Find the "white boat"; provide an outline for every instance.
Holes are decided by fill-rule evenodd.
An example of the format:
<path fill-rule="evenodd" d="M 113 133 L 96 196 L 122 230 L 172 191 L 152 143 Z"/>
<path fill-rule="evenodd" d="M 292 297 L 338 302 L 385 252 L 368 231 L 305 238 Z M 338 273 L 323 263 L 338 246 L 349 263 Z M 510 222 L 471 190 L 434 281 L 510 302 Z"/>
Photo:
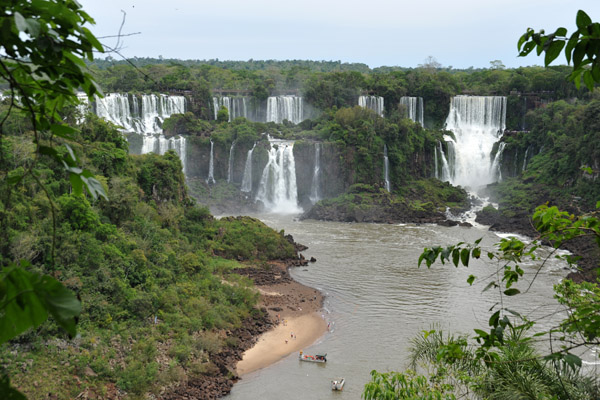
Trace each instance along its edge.
<path fill-rule="evenodd" d="M 327 353 L 323 354 L 309 355 L 305 354 L 304 355 L 302 351 L 300 351 L 299 356 L 299 360 L 302 361 L 312 362 L 321 363 L 326 363 L 327 361 L 326 357 Z"/>
<path fill-rule="evenodd" d="M 345 383 L 345 378 L 338 378 L 340 379 L 332 380 L 331 383 L 331 389 L 334 390 L 342 391 Z"/>

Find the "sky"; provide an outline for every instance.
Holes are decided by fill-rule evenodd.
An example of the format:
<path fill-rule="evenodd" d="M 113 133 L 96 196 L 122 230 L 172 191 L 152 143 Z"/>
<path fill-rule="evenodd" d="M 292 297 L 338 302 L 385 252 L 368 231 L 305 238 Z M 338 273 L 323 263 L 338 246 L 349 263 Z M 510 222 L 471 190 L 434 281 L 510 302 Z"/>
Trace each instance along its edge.
<path fill-rule="evenodd" d="M 106 44 L 114 48 L 118 39 L 107 37 L 118 34 L 125 11 L 126 19 L 121 34 L 137 34 L 121 38 L 121 54 L 126 57 L 151 57 L 155 58 L 241 60 L 291 59 L 336 61 L 364 63 L 373 68 L 381 66 L 416 67 L 431 56 L 444 67 L 463 68 L 489 68 L 491 60 L 500 60 L 508 68 L 530 65 L 543 65 L 543 58 L 532 54 L 526 57 L 517 57 L 517 40 L 530 27 L 548 33 L 563 25 L 570 33 L 575 30 L 575 18 L 578 9 L 586 11 L 593 21 L 600 21 L 600 0 L 411 0 L 303 0 L 299 1 L 275 0 L 79 0 L 85 10 L 97 22 L 90 30 Z M 554 64 L 565 64 L 566 60 L 561 56 Z"/>

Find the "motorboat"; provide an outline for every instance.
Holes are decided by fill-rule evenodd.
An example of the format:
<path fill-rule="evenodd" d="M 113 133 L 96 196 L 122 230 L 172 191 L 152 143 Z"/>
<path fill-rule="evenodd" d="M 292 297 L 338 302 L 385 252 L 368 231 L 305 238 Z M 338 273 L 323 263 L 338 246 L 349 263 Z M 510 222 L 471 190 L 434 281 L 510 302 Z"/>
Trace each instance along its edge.
<path fill-rule="evenodd" d="M 331 389 L 333 390 L 342 391 L 345 383 L 345 378 L 337 378 L 339 379 L 333 380 L 331 382 Z"/>
<path fill-rule="evenodd" d="M 321 363 L 326 363 L 327 361 L 326 356 L 327 356 L 326 352 L 325 354 L 319 354 L 311 355 L 305 354 L 304 355 L 302 351 L 300 351 L 299 356 L 299 360 L 302 361 L 312 362 Z"/>

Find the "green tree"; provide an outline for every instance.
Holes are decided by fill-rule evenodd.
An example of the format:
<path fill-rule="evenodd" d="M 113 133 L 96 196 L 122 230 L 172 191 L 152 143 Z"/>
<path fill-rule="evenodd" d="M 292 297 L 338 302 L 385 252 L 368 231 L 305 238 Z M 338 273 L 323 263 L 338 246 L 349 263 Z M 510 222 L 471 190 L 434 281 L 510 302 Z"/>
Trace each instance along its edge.
<path fill-rule="evenodd" d="M 229 113 L 228 109 L 224 106 L 221 106 L 217 113 L 217 121 L 220 122 L 228 122 L 229 118 Z"/>
<path fill-rule="evenodd" d="M 90 97 L 99 92 L 85 64 L 84 59 L 93 60 L 93 51 L 103 51 L 103 47 L 84 25 L 95 21 L 73 0 L 7 0 L 0 7 L 0 77 L 7 85 L 7 106 L 0 116 L 0 217 L 1 242 L 0 303 L 0 345 L 45 321 L 49 315 L 72 336 L 76 331 L 76 319 L 81 307 L 74 295 L 53 277 L 31 271 L 30 262 L 10 259 L 8 217 L 14 212 L 12 198 L 18 187 L 28 180 L 34 180 L 47 195 L 56 224 L 54 200 L 36 167 L 40 159 L 48 157 L 53 158 L 68 176 L 75 196 L 82 197 L 84 186 L 91 197 L 106 196 L 101 185 L 88 170 L 79 168 L 79 160 L 72 148 L 75 130 L 64 123 L 61 113 L 66 106 L 79 104 L 76 91 L 81 89 Z M 4 126 L 15 113 L 28 120 L 34 146 L 34 160 L 25 168 L 7 174 L 5 147 L 7 143 Z M 10 388 L 7 376 L 3 376 L 0 382 L 0 393 L 2 398 L 23 398 L 18 392 Z M 53 251 L 46 268 L 53 269 Z"/>

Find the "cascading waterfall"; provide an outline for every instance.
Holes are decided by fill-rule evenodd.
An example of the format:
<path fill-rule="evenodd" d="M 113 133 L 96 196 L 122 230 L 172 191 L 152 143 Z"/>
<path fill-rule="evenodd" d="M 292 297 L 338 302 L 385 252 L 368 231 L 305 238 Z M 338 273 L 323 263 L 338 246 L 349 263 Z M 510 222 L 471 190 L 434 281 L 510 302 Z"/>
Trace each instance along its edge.
<path fill-rule="evenodd" d="M 368 96 L 363 95 L 358 97 L 358 105 L 364 108 L 370 109 L 374 111 L 381 116 L 383 116 L 384 108 L 384 101 L 383 97 L 379 96 L 372 96 L 370 95 Z"/>
<path fill-rule="evenodd" d="M 445 155 L 443 150 L 442 143 L 438 142 L 440 153 L 442 164 L 442 171 L 441 180 L 444 181 L 450 181 L 451 179 L 451 169 L 448 161 Z M 448 143 L 449 154 L 451 153 L 453 157 L 453 153 L 450 152 L 452 151 L 453 147 L 451 143 Z"/>
<path fill-rule="evenodd" d="M 205 183 L 209 184 L 213 184 L 215 183 L 214 174 L 214 144 L 212 140 L 210 142 L 210 149 L 209 168 L 208 176 Z"/>
<path fill-rule="evenodd" d="M 500 168 L 500 162 L 501 164 L 503 154 L 506 144 L 505 142 L 500 142 L 495 156 L 491 166 L 490 169 L 490 173 L 491 175 L 496 174 L 495 178 L 496 178 L 497 182 L 502 180 L 502 176 Z"/>
<path fill-rule="evenodd" d="M 446 128 L 454 133 L 455 139 L 446 135 L 445 140 L 453 145 L 454 159 L 449 180 L 452 184 L 470 188 L 474 190 L 481 186 L 494 182 L 497 176 L 497 171 L 491 169 L 492 163 L 490 156 L 493 146 L 502 135 L 505 128 L 506 110 L 506 97 L 496 96 L 455 96 L 451 101 L 449 114 L 446 123 Z"/>
<path fill-rule="evenodd" d="M 243 180 L 242 179 L 241 191 L 246 192 L 252 192 L 252 154 L 257 143 L 254 143 L 253 147 L 248 151 L 244 169 Z"/>
<path fill-rule="evenodd" d="M 90 110 L 89 98 L 87 97 L 86 93 L 82 92 L 77 92 L 77 97 L 79 101 L 79 105 L 78 103 L 77 108 L 79 114 L 77 120 L 77 124 L 81 124 L 86 121 L 85 120 L 85 116 Z M 2 96 L 0 93 L 0 100 L 2 100 Z"/>
<path fill-rule="evenodd" d="M 268 161 L 262 173 L 260 184 L 256 199 L 262 202 L 268 211 L 278 213 L 297 213 L 303 211 L 298 207 L 295 162 L 293 152 L 293 142 L 285 141 L 281 140 L 269 139 L 271 146 L 268 155 Z"/>
<path fill-rule="evenodd" d="M 321 143 L 315 143 L 315 157 L 311 188 L 310 200 L 313 205 L 321 199 L 320 186 L 320 151 Z"/>
<path fill-rule="evenodd" d="M 384 173 L 385 185 L 385 189 L 389 192 L 391 191 L 391 187 L 389 177 L 389 160 L 388 156 L 387 145 L 384 144 Z"/>
<path fill-rule="evenodd" d="M 527 164 L 527 159 L 529 150 L 531 146 L 528 146 L 525 153 L 523 162 L 522 171 L 523 172 L 525 171 Z"/>
<path fill-rule="evenodd" d="M 95 114 L 104 119 L 122 127 L 124 131 L 140 134 L 158 134 L 162 133 L 162 124 L 164 120 L 173 114 L 185 112 L 185 97 L 181 96 L 159 95 L 132 95 L 117 93 L 109 93 L 104 98 L 94 97 L 95 106 L 93 110 Z"/>
<path fill-rule="evenodd" d="M 266 122 L 282 123 L 284 119 L 296 124 L 304 120 L 303 98 L 298 96 L 272 96 L 267 99 Z"/>
<path fill-rule="evenodd" d="M 413 121 L 418 123 L 422 126 L 424 126 L 423 97 L 412 97 L 404 96 L 400 98 L 400 104 L 406 108 L 407 112 L 407 117 Z"/>
<path fill-rule="evenodd" d="M 123 131 L 142 135 L 142 154 L 153 152 L 161 155 L 170 149 L 175 150 L 181 159 L 184 172 L 186 167 L 186 139 L 182 137 L 165 138 L 162 134 L 162 124 L 165 119 L 176 113 L 184 113 L 186 104 L 184 96 L 174 96 L 162 94 L 158 95 L 153 94 L 133 95 L 118 93 L 108 93 L 104 98 L 94 97 L 94 105 L 91 110 L 99 117 L 122 127 Z"/>
<path fill-rule="evenodd" d="M 437 179 L 439 179 L 438 162 L 438 157 L 437 148 L 438 147 L 434 146 L 434 177 Z"/>
<path fill-rule="evenodd" d="M 224 96 L 222 97 L 213 97 L 214 118 L 217 119 L 218 111 L 222 105 L 227 108 L 229 117 L 228 121 L 230 122 L 239 117 L 249 118 L 248 109 L 248 97 L 232 97 Z"/>
<path fill-rule="evenodd" d="M 228 170 L 228 175 L 227 182 L 229 183 L 233 182 L 233 178 L 234 158 L 234 153 L 235 141 L 233 141 L 231 146 L 230 149 L 229 155 Z"/>

